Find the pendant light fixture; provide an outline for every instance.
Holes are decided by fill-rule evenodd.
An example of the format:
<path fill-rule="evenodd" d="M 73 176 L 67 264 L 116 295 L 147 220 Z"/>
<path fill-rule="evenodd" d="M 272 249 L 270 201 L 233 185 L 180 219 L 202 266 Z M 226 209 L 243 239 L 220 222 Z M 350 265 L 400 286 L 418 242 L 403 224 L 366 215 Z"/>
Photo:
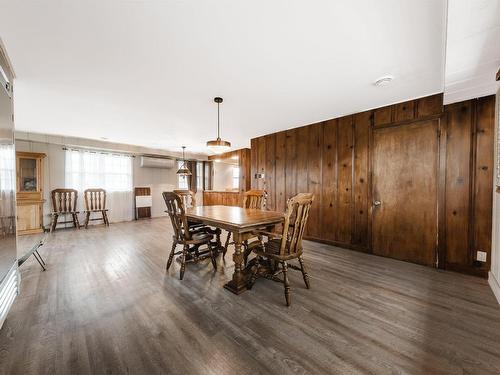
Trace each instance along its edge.
<path fill-rule="evenodd" d="M 220 97 L 215 97 L 213 102 L 217 103 L 218 118 L 217 125 L 217 138 L 216 140 L 212 140 L 207 142 L 207 147 L 213 152 L 217 154 L 220 154 L 229 151 L 231 146 L 231 143 L 220 138 L 220 105 L 223 101 L 224 100 Z"/>
<path fill-rule="evenodd" d="M 185 155 L 185 146 L 182 146 L 182 164 L 181 166 L 176 173 L 177 175 L 186 176 L 190 175 L 192 174 L 188 167 L 186 166 Z"/>

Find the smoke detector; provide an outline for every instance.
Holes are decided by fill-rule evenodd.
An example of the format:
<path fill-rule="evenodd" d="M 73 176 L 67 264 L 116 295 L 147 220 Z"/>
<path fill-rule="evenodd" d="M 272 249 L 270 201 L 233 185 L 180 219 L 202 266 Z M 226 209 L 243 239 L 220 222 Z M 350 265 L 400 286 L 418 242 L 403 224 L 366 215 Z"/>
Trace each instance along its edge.
<path fill-rule="evenodd" d="M 387 86 L 394 78 L 395 77 L 391 75 L 387 75 L 377 79 L 374 83 L 375 86 L 379 86 L 379 87 L 383 86 Z"/>

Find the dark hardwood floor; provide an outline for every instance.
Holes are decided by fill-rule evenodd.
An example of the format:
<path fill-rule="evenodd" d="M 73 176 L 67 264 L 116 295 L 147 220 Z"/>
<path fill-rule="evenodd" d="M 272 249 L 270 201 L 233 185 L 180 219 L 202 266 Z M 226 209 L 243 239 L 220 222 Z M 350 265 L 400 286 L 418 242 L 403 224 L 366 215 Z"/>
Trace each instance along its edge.
<path fill-rule="evenodd" d="M 15 303 L 0 333 L 0 373 L 5 374 L 266 374 L 304 373 L 315 374 L 500 374 L 500 308 L 485 280 L 310 242 L 305 243 L 305 257 L 311 277 L 312 290 L 305 290 L 300 272 L 291 272 L 292 306 L 285 308 L 282 285 L 266 280 L 258 280 L 253 289 L 239 296 L 234 295 L 221 287 L 233 273 L 229 252 L 225 265 L 219 257 L 217 273 L 208 260 L 200 264 L 189 264 L 183 282 L 178 279 L 179 264 L 175 262 L 169 273 L 165 273 L 166 258 L 171 246 L 170 222 L 163 218 L 80 230 L 59 230 L 41 251 L 47 263 L 48 271 L 42 272 L 33 258 L 22 267 L 21 294 Z"/>

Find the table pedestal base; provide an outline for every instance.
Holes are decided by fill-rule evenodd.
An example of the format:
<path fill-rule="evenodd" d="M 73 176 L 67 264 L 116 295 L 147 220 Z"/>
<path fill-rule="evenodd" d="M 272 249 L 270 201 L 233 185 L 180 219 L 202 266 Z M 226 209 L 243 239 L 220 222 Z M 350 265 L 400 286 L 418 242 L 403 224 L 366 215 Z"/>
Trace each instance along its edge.
<path fill-rule="evenodd" d="M 224 285 L 224 288 L 232 292 L 233 293 L 238 295 L 244 292 L 248 289 L 247 287 L 247 283 L 246 281 L 242 284 L 237 285 L 232 279 L 231 281 L 230 281 Z"/>

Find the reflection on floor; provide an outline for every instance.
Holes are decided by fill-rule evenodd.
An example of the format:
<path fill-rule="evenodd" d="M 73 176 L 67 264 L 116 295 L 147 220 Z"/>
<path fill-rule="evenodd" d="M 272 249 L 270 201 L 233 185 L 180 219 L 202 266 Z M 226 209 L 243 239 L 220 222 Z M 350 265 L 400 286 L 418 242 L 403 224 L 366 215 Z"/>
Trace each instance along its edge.
<path fill-rule="evenodd" d="M 173 373 L 178 374 L 333 373 L 408 373 L 417 374 L 500 373 L 500 310 L 485 280 L 309 242 L 305 242 L 305 258 L 311 275 L 312 289 L 306 291 L 299 272 L 291 272 L 292 306 L 285 308 L 282 286 L 267 280 L 259 280 L 252 290 L 237 297 L 221 287 L 232 275 L 231 253 L 224 264 L 220 258 L 216 274 L 208 260 L 200 264 L 189 264 L 183 282 L 178 279 L 179 264 L 175 262 L 169 273 L 165 274 L 165 265 L 171 242 L 170 222 L 163 218 L 80 230 L 58 230 L 41 250 L 47 264 L 47 271 L 43 273 L 33 257 L 22 267 L 21 293 L 0 333 L 0 372 L 7 374 L 39 374 L 120 373 L 143 374 Z"/>

